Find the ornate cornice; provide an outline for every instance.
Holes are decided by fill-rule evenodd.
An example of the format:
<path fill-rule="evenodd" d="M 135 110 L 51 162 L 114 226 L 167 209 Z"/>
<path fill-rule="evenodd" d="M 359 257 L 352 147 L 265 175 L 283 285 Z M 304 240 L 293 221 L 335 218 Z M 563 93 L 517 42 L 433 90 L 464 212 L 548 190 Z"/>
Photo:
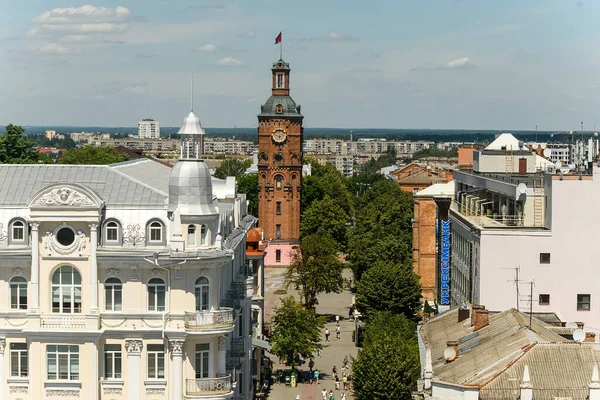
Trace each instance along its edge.
<path fill-rule="evenodd" d="M 119 277 L 120 275 L 120 269 L 114 268 L 109 268 L 106 273 L 107 277 Z"/>
<path fill-rule="evenodd" d="M 25 270 L 22 268 L 17 267 L 12 269 L 12 275 L 13 277 L 18 276 L 24 277 L 25 275 Z"/>
<path fill-rule="evenodd" d="M 54 189 L 38 198 L 33 205 L 36 206 L 88 206 L 95 205 L 95 202 L 86 195 L 70 187 L 63 187 Z"/>
<path fill-rule="evenodd" d="M 142 340 L 125 340 L 125 345 L 127 353 L 135 355 L 140 355 L 142 350 L 143 345 Z"/>
<path fill-rule="evenodd" d="M 183 349 L 184 341 L 178 340 L 174 340 L 169 342 L 172 354 L 175 355 L 182 355 L 183 353 Z"/>

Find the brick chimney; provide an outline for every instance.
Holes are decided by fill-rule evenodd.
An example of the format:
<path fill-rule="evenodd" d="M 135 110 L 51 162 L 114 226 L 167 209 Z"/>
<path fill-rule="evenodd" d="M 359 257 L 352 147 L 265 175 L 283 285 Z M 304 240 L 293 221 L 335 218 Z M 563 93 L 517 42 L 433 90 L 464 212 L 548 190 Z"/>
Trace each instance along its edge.
<path fill-rule="evenodd" d="M 489 324 L 489 315 L 488 317 L 489 311 L 482 305 L 473 305 L 471 313 L 471 326 L 473 326 L 475 332 L 485 327 Z"/>
<path fill-rule="evenodd" d="M 593 332 L 586 332 L 585 334 L 586 336 L 584 340 L 584 342 L 591 342 L 591 343 L 595 342 L 596 334 Z"/>
<path fill-rule="evenodd" d="M 465 305 L 467 304 L 463 304 L 459 307 L 458 312 L 458 320 L 457 322 L 459 323 L 469 318 L 469 310 L 468 306 Z"/>

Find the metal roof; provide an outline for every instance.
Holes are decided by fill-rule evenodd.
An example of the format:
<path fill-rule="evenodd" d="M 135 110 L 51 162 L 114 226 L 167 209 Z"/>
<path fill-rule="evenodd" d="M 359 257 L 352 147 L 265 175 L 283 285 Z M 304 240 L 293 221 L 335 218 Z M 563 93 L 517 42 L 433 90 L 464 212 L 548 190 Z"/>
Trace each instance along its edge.
<path fill-rule="evenodd" d="M 183 122 L 182 125 L 177 133 L 184 135 L 204 135 L 205 132 L 201 125 L 200 120 L 193 112 L 190 112 Z"/>
<path fill-rule="evenodd" d="M 108 206 L 166 206 L 167 194 L 128 175 L 109 165 L 57 165 L 51 164 L 31 165 L 23 164 L 19 165 L 9 164 L 1 164 L 0 169 L 0 206 L 19 206 L 26 207 L 27 200 L 39 190 L 48 185 L 55 183 L 77 183 L 85 186 L 97 193 Z"/>
<path fill-rule="evenodd" d="M 300 106 L 296 104 L 294 100 L 288 95 L 283 96 L 275 95 L 271 95 L 264 105 L 261 106 L 261 113 L 257 116 L 262 117 L 270 116 L 281 117 L 289 117 L 304 118 L 300 113 Z M 282 113 L 277 113 L 277 105 L 282 105 L 283 109 Z"/>
<path fill-rule="evenodd" d="M 132 160 L 110 165 L 111 168 L 121 172 L 137 180 L 166 194 L 169 192 L 169 179 L 171 174 L 172 168 L 156 161 L 145 158 Z"/>

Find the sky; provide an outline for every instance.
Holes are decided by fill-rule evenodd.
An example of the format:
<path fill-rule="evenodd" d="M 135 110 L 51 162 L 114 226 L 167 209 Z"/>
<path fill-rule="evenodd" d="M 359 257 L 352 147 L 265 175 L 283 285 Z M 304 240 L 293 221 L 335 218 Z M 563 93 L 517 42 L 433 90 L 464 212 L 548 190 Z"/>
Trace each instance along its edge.
<path fill-rule="evenodd" d="M 302 107 L 305 127 L 361 128 L 503 129 L 578 130 L 583 120 L 585 130 L 600 129 L 600 0 L 504 0 L 500 1 L 462 0 L 413 1 L 389 0 L 85 0 L 5 0 L 0 2 L 0 125 L 134 126 L 143 118 L 155 118 L 163 126 L 179 126 L 190 109 L 190 75 L 194 75 L 194 110 L 205 127 L 255 127 L 260 107 L 270 95 L 272 63 L 279 58 L 279 47 L 273 41 L 281 30 L 283 38 L 283 57 L 291 66 L 291 95 Z"/>

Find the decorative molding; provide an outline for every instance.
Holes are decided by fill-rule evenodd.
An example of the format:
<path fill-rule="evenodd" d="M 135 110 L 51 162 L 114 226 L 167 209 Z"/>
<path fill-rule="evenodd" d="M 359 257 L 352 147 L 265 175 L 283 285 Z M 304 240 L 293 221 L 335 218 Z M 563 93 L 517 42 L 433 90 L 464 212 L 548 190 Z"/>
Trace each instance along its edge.
<path fill-rule="evenodd" d="M 174 269 L 174 279 L 178 280 L 182 278 L 181 271 L 181 266 L 177 265 Z"/>
<path fill-rule="evenodd" d="M 131 273 L 130 280 L 133 281 L 137 281 L 138 279 L 138 269 L 137 265 L 133 265 L 131 268 Z"/>
<path fill-rule="evenodd" d="M 89 197 L 69 187 L 64 187 L 51 190 L 50 192 L 43 195 L 34 203 L 34 205 L 41 206 L 86 206 L 95 205 L 95 202 L 90 199 Z"/>
<path fill-rule="evenodd" d="M 106 273 L 107 277 L 119 277 L 120 275 L 120 269 L 114 268 L 109 268 Z"/>
<path fill-rule="evenodd" d="M 12 269 L 12 275 L 13 277 L 18 276 L 24 277 L 25 276 L 25 272 L 24 268 L 21 268 L 17 267 Z"/>
<path fill-rule="evenodd" d="M 39 227 L 40 223 L 38 222 L 31 222 L 30 224 L 32 232 L 33 231 L 37 231 Z"/>
<path fill-rule="evenodd" d="M 87 225 L 90 227 L 91 231 L 96 231 L 98 227 L 98 224 L 96 223 L 91 223 Z"/>
<path fill-rule="evenodd" d="M 147 396 L 154 395 L 159 395 L 164 396 L 165 394 L 165 388 L 146 388 L 146 394 Z"/>
<path fill-rule="evenodd" d="M 122 393 L 122 388 L 112 387 L 106 387 L 104 388 L 103 389 L 103 394 L 106 395 L 110 395 L 112 394 L 117 395 L 121 395 Z"/>
<path fill-rule="evenodd" d="M 142 350 L 143 345 L 141 340 L 125 340 L 125 345 L 127 353 L 131 354 L 140 355 Z"/>
<path fill-rule="evenodd" d="M 208 268 L 201 268 L 198 270 L 199 276 L 204 276 L 209 274 L 210 273 L 210 269 Z"/>
<path fill-rule="evenodd" d="M 73 243 L 67 246 L 63 246 L 58 242 L 54 233 L 50 231 L 46 231 L 44 246 L 46 250 L 47 255 L 52 256 L 55 252 L 59 255 L 69 255 L 77 251 L 79 256 L 83 256 L 84 251 L 87 246 L 87 238 L 83 231 L 79 230 L 76 234 Z M 58 229 L 62 229 L 62 225 L 61 227 Z"/>
<path fill-rule="evenodd" d="M 9 388 L 10 394 L 19 394 L 17 393 L 27 394 L 28 392 L 28 386 L 14 386 L 9 384 Z"/>
<path fill-rule="evenodd" d="M 47 389 L 46 392 L 46 396 L 52 396 L 75 397 L 79 397 L 80 395 L 80 390 L 76 389 Z"/>
<path fill-rule="evenodd" d="M 131 224 L 126 227 L 123 233 L 123 242 L 127 244 L 137 245 L 145 242 L 145 235 L 143 230 L 139 224 Z"/>
<path fill-rule="evenodd" d="M 226 336 L 218 336 L 218 350 L 222 351 L 226 350 L 227 346 L 227 341 L 228 337 Z"/>
<path fill-rule="evenodd" d="M 6 344 L 6 342 L 5 338 L 0 338 L 0 354 L 4 353 L 5 348 Z"/>
<path fill-rule="evenodd" d="M 1 222 L 0 225 L 0 243 L 6 243 L 8 240 L 8 236 L 7 232 L 4 228 L 4 226 Z"/>
<path fill-rule="evenodd" d="M 183 353 L 183 349 L 184 341 L 178 340 L 174 340 L 169 342 L 172 354 L 175 355 L 182 355 Z"/>
<path fill-rule="evenodd" d="M 163 271 L 161 269 L 157 268 L 153 268 L 150 272 L 152 277 L 161 277 L 163 273 Z"/>

